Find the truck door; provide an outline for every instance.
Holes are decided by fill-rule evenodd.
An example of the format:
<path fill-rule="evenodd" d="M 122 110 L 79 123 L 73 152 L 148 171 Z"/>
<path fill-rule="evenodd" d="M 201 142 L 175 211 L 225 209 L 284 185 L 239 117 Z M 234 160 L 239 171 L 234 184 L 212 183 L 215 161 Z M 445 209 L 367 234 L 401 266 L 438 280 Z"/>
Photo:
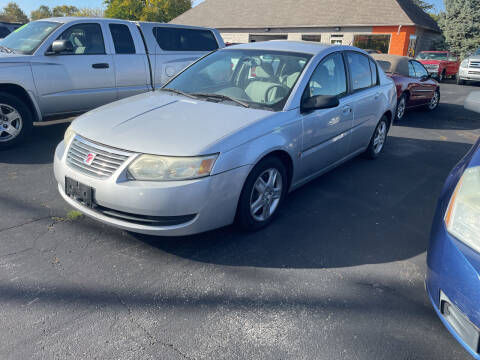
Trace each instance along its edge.
<path fill-rule="evenodd" d="M 39 102 L 44 116 L 84 112 L 117 99 L 117 94 L 115 86 L 115 76 L 113 66 L 112 55 L 108 54 L 105 45 L 103 28 L 99 23 L 86 21 L 81 23 L 76 23 L 69 27 L 56 39 L 51 39 L 51 44 L 55 40 L 66 40 L 70 42 L 72 50 L 57 54 L 52 53 L 50 48 L 44 55 L 37 56 L 32 62 L 32 67 L 39 96 Z"/>
<path fill-rule="evenodd" d="M 132 22 L 129 24 L 112 22 L 108 24 L 110 35 L 109 41 L 112 41 L 112 48 L 114 52 L 113 58 L 115 73 L 115 81 L 119 99 L 145 92 L 151 89 L 150 82 L 150 70 L 145 47 L 142 40 L 138 34 L 139 31 Z"/>

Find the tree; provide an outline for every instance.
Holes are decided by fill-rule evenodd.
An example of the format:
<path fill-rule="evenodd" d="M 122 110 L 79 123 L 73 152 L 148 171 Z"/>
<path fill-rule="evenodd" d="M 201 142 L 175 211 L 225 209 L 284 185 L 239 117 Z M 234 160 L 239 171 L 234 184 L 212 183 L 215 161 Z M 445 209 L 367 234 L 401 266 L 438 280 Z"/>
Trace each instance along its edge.
<path fill-rule="evenodd" d="M 440 20 L 440 25 L 444 33 L 445 39 L 448 46 L 451 51 L 464 57 L 468 54 L 475 51 L 480 45 L 480 0 L 445 0 L 445 13 Z"/>
<path fill-rule="evenodd" d="M 37 20 L 52 17 L 53 15 L 51 10 L 48 6 L 42 5 L 36 10 L 33 10 L 30 15 L 31 20 Z"/>
<path fill-rule="evenodd" d="M 423 10 L 426 12 L 430 12 L 434 7 L 434 5 L 429 3 L 429 2 L 422 0 L 413 0 L 413 2 Z"/>
<path fill-rule="evenodd" d="M 1 10 L 0 15 L 0 21 L 12 22 L 27 23 L 29 20 L 27 16 L 15 2 L 10 2 Z"/>
<path fill-rule="evenodd" d="M 77 7 L 73 6 L 64 5 L 60 5 L 55 7 L 54 7 L 52 12 L 54 17 L 74 16 L 79 10 Z"/>
<path fill-rule="evenodd" d="M 192 3 L 191 0 L 105 0 L 106 7 L 105 16 L 113 18 L 117 18 L 131 20 L 137 20 L 163 22 L 167 22 L 178 16 L 192 7 Z"/>
<path fill-rule="evenodd" d="M 104 15 L 104 10 L 100 8 L 80 8 L 76 13 L 75 11 L 74 16 L 87 17 L 103 17 Z"/>

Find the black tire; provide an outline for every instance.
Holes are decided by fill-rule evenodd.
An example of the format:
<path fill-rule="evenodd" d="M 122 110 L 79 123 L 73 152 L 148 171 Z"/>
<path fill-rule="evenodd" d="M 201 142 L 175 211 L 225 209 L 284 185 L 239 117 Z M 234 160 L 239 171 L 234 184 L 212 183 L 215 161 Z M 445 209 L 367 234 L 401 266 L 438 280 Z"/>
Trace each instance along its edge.
<path fill-rule="evenodd" d="M 437 98 L 436 102 L 437 103 L 433 104 L 433 97 L 430 103 L 426 105 L 426 109 L 429 111 L 433 111 L 438 107 L 441 98 L 439 89 L 437 87 L 437 90 L 435 91 Z"/>
<path fill-rule="evenodd" d="M 388 118 L 384 115 L 380 120 L 377 125 L 373 134 L 371 140 L 367 149 L 365 153 L 366 157 L 370 159 L 377 159 L 383 150 L 386 142 L 389 128 L 389 122 Z M 385 130 L 383 142 L 380 148 L 378 149 L 377 145 L 375 143 L 376 138 L 379 133 L 379 130 L 382 126 Z"/>
<path fill-rule="evenodd" d="M 445 71 L 446 70 L 442 71 L 442 73 L 438 75 L 438 82 L 440 83 L 444 81 L 446 73 Z"/>
<path fill-rule="evenodd" d="M 271 223 L 276 218 L 288 191 L 289 182 L 288 180 L 286 167 L 282 161 L 277 157 L 271 156 L 273 157 L 268 157 L 259 162 L 252 170 L 246 180 L 241 193 L 237 208 L 236 221 L 237 225 L 242 229 L 246 231 L 256 231 L 265 227 Z M 270 169 L 275 169 L 278 171 L 277 176 L 280 175 L 281 179 L 281 192 L 277 201 L 275 208 L 269 217 L 262 221 L 256 219 L 252 213 L 251 208 L 252 200 L 259 194 L 259 200 L 262 196 L 255 187 L 257 180 Z M 272 207 L 273 202 L 268 208 Z M 259 213 L 263 214 L 263 210 Z"/>
<path fill-rule="evenodd" d="M 0 91 L 0 107 L 1 111 L 0 118 L 0 150 L 6 149 L 22 142 L 28 137 L 33 127 L 33 116 L 28 106 L 20 99 L 15 96 Z M 19 126 L 19 132 L 14 136 L 1 130 L 9 127 L 8 122 L 15 127 Z M 18 112 L 20 116 L 15 120 L 8 119 L 4 116 L 12 113 L 12 109 Z"/>
<path fill-rule="evenodd" d="M 399 99 L 397 105 L 395 112 L 395 121 L 400 121 L 404 119 L 406 113 L 407 107 L 408 98 L 407 94 L 403 93 Z M 402 108 L 403 105 L 403 110 Z"/>
<path fill-rule="evenodd" d="M 452 81 L 453 80 L 456 80 L 457 78 L 457 74 L 455 74 L 451 76 Z"/>
<path fill-rule="evenodd" d="M 465 80 L 462 79 L 457 75 L 456 81 L 457 79 L 457 85 L 465 85 Z"/>

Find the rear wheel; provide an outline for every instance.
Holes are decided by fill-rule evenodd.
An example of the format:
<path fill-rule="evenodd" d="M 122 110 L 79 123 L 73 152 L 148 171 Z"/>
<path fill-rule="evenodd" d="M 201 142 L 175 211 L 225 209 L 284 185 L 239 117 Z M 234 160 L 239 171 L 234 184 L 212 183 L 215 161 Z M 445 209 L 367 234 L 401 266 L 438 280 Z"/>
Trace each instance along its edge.
<path fill-rule="evenodd" d="M 267 157 L 255 166 L 247 178 L 240 197 L 237 210 L 237 224 L 245 230 L 250 231 L 258 230 L 266 226 L 272 222 L 277 215 L 286 195 L 288 186 L 288 181 L 286 168 L 282 161 L 276 157 Z"/>
<path fill-rule="evenodd" d="M 369 159 L 376 159 L 381 153 L 384 147 L 386 141 L 388 130 L 388 120 L 386 116 L 383 116 L 377 125 L 369 145 L 365 153 Z"/>
<path fill-rule="evenodd" d="M 404 92 L 404 95 L 403 93 L 398 101 L 395 115 L 395 119 L 396 121 L 400 121 L 404 118 L 406 111 L 408 98 L 406 94 Z"/>
<path fill-rule="evenodd" d="M 29 108 L 24 102 L 16 97 L 9 94 L 0 92 L 0 149 L 5 149 L 24 141 L 30 132 L 33 126 L 33 117 Z"/>
<path fill-rule="evenodd" d="M 438 107 L 440 100 L 440 93 L 438 89 L 437 89 L 434 94 L 434 95 L 431 99 L 429 104 L 427 106 L 428 110 L 432 111 L 436 109 Z"/>

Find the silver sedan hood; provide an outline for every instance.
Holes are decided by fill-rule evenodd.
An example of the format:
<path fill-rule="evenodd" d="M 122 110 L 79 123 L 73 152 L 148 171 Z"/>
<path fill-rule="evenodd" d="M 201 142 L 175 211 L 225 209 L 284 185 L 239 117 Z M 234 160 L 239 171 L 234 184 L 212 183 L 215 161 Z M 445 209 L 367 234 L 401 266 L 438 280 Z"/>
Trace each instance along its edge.
<path fill-rule="evenodd" d="M 219 152 L 227 150 L 222 148 L 219 140 L 272 114 L 268 111 L 246 108 L 234 105 L 202 101 L 157 91 L 143 94 L 128 98 L 99 108 L 82 115 L 73 122 L 72 128 L 76 133 L 85 138 L 102 144 L 130 151 L 150 154 L 178 156 L 192 156 Z"/>

